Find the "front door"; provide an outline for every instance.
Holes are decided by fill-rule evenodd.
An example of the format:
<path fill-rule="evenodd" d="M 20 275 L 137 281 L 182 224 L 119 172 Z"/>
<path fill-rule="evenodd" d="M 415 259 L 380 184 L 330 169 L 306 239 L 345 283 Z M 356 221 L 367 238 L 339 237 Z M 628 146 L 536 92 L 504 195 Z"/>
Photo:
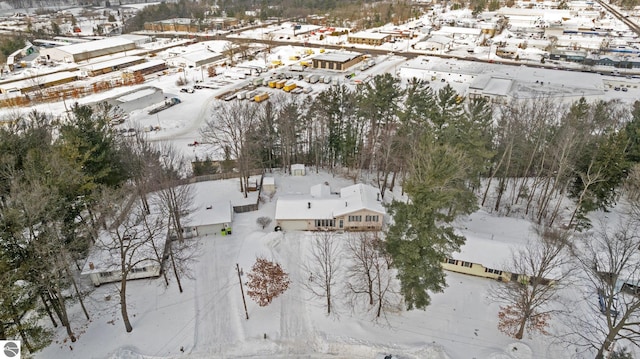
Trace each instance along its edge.
<path fill-rule="evenodd" d="M 343 219 L 340 219 L 339 222 L 339 228 L 342 229 L 343 227 Z"/>

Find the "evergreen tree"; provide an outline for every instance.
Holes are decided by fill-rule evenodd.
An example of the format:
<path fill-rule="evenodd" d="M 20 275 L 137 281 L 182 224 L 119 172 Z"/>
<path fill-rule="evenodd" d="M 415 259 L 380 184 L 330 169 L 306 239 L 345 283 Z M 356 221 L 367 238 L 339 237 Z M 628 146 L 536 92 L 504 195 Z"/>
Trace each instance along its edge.
<path fill-rule="evenodd" d="M 466 184 L 468 179 L 469 161 L 462 152 L 447 144 L 436 144 L 432 137 L 426 135 L 419 144 L 411 163 L 409 176 L 404 183 L 404 188 L 409 200 L 405 202 L 394 201 L 389 207 L 389 212 L 393 217 L 393 223 L 389 228 L 387 233 L 386 250 L 392 259 L 393 266 L 397 268 L 403 295 L 408 309 L 416 308 L 423 309 L 431 303 L 428 291 L 441 292 L 446 285 L 441 263 L 451 252 L 458 250 L 464 242 L 464 238 L 456 234 L 449 224 L 459 215 L 472 213 L 477 206 L 475 197 Z"/>

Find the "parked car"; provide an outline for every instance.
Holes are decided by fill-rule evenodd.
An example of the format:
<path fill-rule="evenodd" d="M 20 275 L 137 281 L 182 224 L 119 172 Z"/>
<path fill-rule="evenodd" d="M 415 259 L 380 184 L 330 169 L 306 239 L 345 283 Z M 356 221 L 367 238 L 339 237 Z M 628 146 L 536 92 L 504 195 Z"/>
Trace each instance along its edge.
<path fill-rule="evenodd" d="M 192 88 L 183 88 L 179 91 L 181 92 L 186 93 L 193 93 L 196 91 Z"/>

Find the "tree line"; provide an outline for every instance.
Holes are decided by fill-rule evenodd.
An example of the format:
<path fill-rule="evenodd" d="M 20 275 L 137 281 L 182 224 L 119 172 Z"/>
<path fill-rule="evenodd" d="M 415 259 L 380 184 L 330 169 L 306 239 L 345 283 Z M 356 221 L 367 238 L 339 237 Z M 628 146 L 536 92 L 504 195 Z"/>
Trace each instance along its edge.
<path fill-rule="evenodd" d="M 161 262 L 166 258 L 170 261 L 173 277 L 181 292 L 180 277 L 186 273 L 186 264 L 194 253 L 181 237 L 181 218 L 188 213 L 191 198 L 188 186 L 179 186 L 184 164 L 180 155 L 168 145 L 151 145 L 140 136 L 124 138 L 109 126 L 114 111 L 106 104 L 95 107 L 75 104 L 66 116 L 58 118 L 34 111 L 24 116 L 16 116 L 0 131 L 0 277 L 3 289 L 0 293 L 0 339 L 20 338 L 25 352 L 32 353 L 47 346 L 52 340 L 51 327 L 64 326 L 70 343 L 77 341 L 79 323 L 69 316 L 68 307 L 79 303 L 87 322 L 91 316 L 83 302 L 88 290 L 75 280 L 92 247 L 117 253 L 118 264 L 110 270 L 121 275 L 118 287 L 119 301 L 126 330 L 133 330 L 127 314 L 126 279 L 141 260 Z M 164 248 L 158 246 L 165 243 L 171 227 L 180 240 Z M 164 271 L 164 281 L 169 286 L 169 273 Z M 141 259 L 136 252 L 148 253 Z M 46 325 L 43 317 L 48 318 L 51 325 Z"/>
<path fill-rule="evenodd" d="M 557 224 L 573 228 L 589 227 L 586 214 L 594 210 L 612 208 L 619 196 L 619 190 L 631 167 L 640 161 L 640 103 L 629 105 L 616 100 L 589 102 L 583 98 L 571 104 L 565 104 L 543 97 L 494 104 L 483 98 L 465 99 L 449 85 L 435 91 L 426 81 L 412 79 L 405 84 L 390 74 L 379 75 L 353 89 L 346 86 L 333 86 L 315 96 L 304 98 L 279 94 L 261 104 L 239 101 L 222 103 L 215 108 L 201 132 L 202 137 L 217 148 L 215 155 L 221 157 L 225 154 L 236 160 L 238 169 L 246 177 L 250 168 L 281 168 L 287 171 L 292 163 L 300 163 L 334 172 L 343 172 L 355 181 L 366 172 L 384 196 L 401 181 L 425 181 L 433 171 L 452 171 L 457 165 L 460 172 L 451 176 L 458 177 L 457 186 L 478 196 L 480 205 L 505 215 L 513 214 L 552 226 Z M 436 167 L 438 160 L 456 164 L 442 168 L 418 168 L 431 160 Z M 575 201 L 576 207 L 568 212 L 561 202 L 567 195 Z M 405 183 L 404 190 L 411 188 Z"/>

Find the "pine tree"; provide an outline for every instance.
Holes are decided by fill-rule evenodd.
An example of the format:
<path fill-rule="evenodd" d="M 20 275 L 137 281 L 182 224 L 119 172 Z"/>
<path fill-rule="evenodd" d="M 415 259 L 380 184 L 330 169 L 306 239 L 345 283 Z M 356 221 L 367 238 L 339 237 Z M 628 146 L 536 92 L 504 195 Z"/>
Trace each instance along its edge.
<path fill-rule="evenodd" d="M 456 234 L 449 224 L 459 215 L 472 213 L 477 206 L 475 197 L 467 186 L 469 165 L 466 157 L 462 152 L 446 144 L 435 144 L 432 137 L 425 136 L 419 145 L 411 164 L 411 171 L 404 183 L 404 188 L 409 198 L 408 202 L 394 201 L 389 207 L 389 212 L 393 217 L 393 223 L 387 231 L 386 251 L 391 256 L 393 266 L 397 268 L 403 294 L 408 309 L 416 308 L 423 309 L 431 303 L 428 291 L 441 292 L 446 285 L 443 271 L 440 263 L 452 252 L 459 249 L 464 242 L 464 238 Z"/>

